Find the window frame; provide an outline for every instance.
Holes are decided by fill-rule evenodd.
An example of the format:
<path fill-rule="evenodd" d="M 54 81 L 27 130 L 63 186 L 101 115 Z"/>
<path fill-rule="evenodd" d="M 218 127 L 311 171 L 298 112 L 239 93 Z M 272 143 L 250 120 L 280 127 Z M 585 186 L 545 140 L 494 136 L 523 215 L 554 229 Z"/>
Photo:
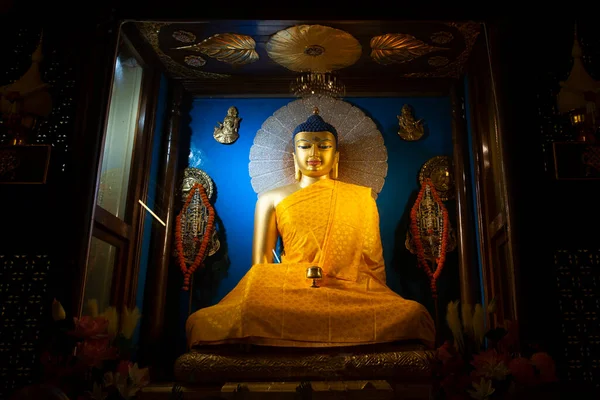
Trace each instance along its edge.
<path fill-rule="evenodd" d="M 96 166 L 96 182 L 93 200 L 91 227 L 88 238 L 86 256 L 83 268 L 81 282 L 79 314 L 83 313 L 89 256 L 92 237 L 95 237 L 117 247 L 118 253 L 113 270 L 112 285 L 110 291 L 110 304 L 120 310 L 124 307 L 130 307 L 135 304 L 141 247 L 144 218 L 138 199 L 146 200 L 150 170 L 149 165 L 151 161 L 158 91 L 160 83 L 160 74 L 152 64 L 146 61 L 121 25 L 118 32 L 113 55 L 106 109 L 101 122 L 102 139 L 99 144 L 99 157 Z M 100 176 L 106 139 L 115 69 L 115 63 L 122 46 L 127 46 L 127 51 L 131 53 L 143 70 L 131 157 L 125 209 L 122 219 L 116 216 L 97 204 Z"/>

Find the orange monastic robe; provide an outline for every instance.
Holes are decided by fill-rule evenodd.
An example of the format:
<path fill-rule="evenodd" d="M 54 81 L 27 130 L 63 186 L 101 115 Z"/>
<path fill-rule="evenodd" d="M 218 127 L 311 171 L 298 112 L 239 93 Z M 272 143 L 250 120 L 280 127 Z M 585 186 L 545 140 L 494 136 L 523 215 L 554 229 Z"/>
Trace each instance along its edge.
<path fill-rule="evenodd" d="M 261 345 L 313 347 L 344 346 L 416 339 L 433 346 L 435 338 L 435 327 L 432 319 L 425 307 L 414 301 L 404 299 L 386 286 L 384 262 L 379 230 L 379 217 L 376 204 L 371 195 L 371 189 L 334 180 L 321 180 L 286 197 L 276 208 L 277 227 L 282 238 L 285 253 L 280 264 L 255 264 L 233 290 L 216 305 L 198 310 L 187 319 L 186 327 L 189 346 L 229 343 L 252 343 Z M 306 279 L 307 267 L 321 265 L 325 276 L 319 283 L 320 288 L 311 288 L 312 280 Z"/>

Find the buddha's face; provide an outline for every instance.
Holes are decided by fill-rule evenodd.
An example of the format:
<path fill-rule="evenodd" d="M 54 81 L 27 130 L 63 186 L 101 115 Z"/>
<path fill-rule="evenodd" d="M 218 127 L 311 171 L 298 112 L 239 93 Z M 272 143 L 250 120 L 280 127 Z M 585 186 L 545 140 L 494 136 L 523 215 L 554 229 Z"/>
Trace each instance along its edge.
<path fill-rule="evenodd" d="M 335 137 L 332 133 L 325 131 L 320 132 L 300 132 L 294 136 L 294 159 L 298 169 L 304 176 L 313 177 L 321 177 L 329 174 L 334 166 L 338 161 L 339 155 L 337 151 Z"/>

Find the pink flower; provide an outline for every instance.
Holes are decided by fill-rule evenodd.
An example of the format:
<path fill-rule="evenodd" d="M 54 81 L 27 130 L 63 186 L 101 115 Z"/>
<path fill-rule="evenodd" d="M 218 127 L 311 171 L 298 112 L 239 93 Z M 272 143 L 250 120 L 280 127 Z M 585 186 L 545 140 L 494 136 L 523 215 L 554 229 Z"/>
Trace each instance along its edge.
<path fill-rule="evenodd" d="M 550 355 L 544 352 L 539 352 L 531 355 L 531 363 L 538 369 L 541 382 L 546 383 L 558 381 L 557 380 L 555 363 Z"/>
<path fill-rule="evenodd" d="M 487 350 L 479 354 L 475 354 L 471 363 L 475 368 L 475 376 L 484 377 L 490 379 L 503 380 L 509 373 L 507 365 L 508 358 L 503 354 L 499 353 L 494 349 Z"/>
<path fill-rule="evenodd" d="M 132 366 L 132 363 L 126 360 L 121 360 L 118 365 L 116 371 L 118 373 L 123 377 L 127 377 L 129 374 L 130 367 Z"/>
<path fill-rule="evenodd" d="M 117 354 L 117 350 L 115 347 L 109 346 L 110 343 L 108 338 L 88 338 L 77 345 L 78 355 L 84 362 L 90 366 L 98 366 L 102 361 L 116 358 Z"/>
<path fill-rule="evenodd" d="M 529 385 L 535 383 L 537 379 L 535 370 L 533 365 L 528 359 L 523 357 L 512 359 L 508 365 L 510 372 L 514 377 L 517 383 Z"/>
<path fill-rule="evenodd" d="M 444 344 L 437 349 L 437 358 L 443 362 L 446 362 L 456 356 L 456 352 L 454 348 L 450 342 L 446 341 Z"/>
<path fill-rule="evenodd" d="M 132 381 L 133 385 L 139 388 L 145 387 L 149 384 L 150 380 L 149 367 L 139 369 L 137 362 L 129 367 L 129 375 Z"/>
<path fill-rule="evenodd" d="M 80 338 L 88 338 L 106 333 L 108 326 L 108 320 L 103 317 L 97 317 L 83 316 L 80 320 L 74 317 L 75 329 L 69 332 L 70 335 Z"/>

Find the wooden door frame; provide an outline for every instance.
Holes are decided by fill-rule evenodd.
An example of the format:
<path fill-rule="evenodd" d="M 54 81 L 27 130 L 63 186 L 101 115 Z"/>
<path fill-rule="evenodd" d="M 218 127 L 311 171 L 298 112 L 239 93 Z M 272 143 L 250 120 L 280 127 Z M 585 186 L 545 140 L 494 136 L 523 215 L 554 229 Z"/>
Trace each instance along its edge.
<path fill-rule="evenodd" d="M 488 302 L 494 297 L 509 304 L 508 308 L 500 305 L 494 318 L 490 321 L 490 327 L 503 326 L 505 320 L 519 320 L 518 281 L 518 261 L 515 256 L 516 242 L 512 227 L 514 227 L 508 166 L 510 164 L 507 158 L 503 110 L 502 105 L 505 100 L 500 89 L 499 79 L 501 67 L 496 57 L 496 43 L 499 39 L 496 29 L 492 24 L 482 24 L 483 29 L 481 36 L 473 48 L 470 69 L 467 75 L 471 110 L 470 115 L 474 174 L 476 213 L 479 236 L 479 249 L 481 257 L 481 276 L 483 283 L 484 302 Z M 502 208 L 496 215 L 490 215 L 487 208 L 495 193 L 487 187 L 491 182 L 486 182 L 486 168 L 494 168 L 494 162 L 502 182 L 493 181 L 494 185 L 499 185 Z M 508 270 L 502 271 L 494 267 L 499 262 L 498 253 L 504 243 L 507 247 Z M 495 160 L 490 157 L 494 151 Z"/>
<path fill-rule="evenodd" d="M 85 79 L 81 89 L 82 100 L 77 125 L 81 133 L 77 144 L 83 165 L 78 178 L 82 201 L 80 212 L 82 219 L 79 231 L 79 249 L 73 282 L 72 313 L 76 316 L 82 316 L 87 267 L 92 237 L 95 233 L 102 232 L 102 237 L 106 238 L 107 233 L 129 243 L 121 248 L 126 257 L 115 266 L 111 301 L 115 307 L 132 306 L 135 300 L 137 287 L 137 279 L 141 242 L 140 232 L 143 222 L 141 207 L 137 199 L 146 197 L 155 117 L 160 79 L 160 70 L 152 63 L 148 61 L 148 56 L 136 46 L 121 28 L 124 22 L 111 21 L 106 24 L 100 24 L 96 30 L 94 44 L 87 55 L 89 68 L 84 71 Z M 121 42 L 128 46 L 144 69 L 142 79 L 138 117 L 133 147 L 125 216 L 123 221 L 96 204 L 100 180 L 100 171 L 104 148 L 114 73 L 114 65 Z"/>

